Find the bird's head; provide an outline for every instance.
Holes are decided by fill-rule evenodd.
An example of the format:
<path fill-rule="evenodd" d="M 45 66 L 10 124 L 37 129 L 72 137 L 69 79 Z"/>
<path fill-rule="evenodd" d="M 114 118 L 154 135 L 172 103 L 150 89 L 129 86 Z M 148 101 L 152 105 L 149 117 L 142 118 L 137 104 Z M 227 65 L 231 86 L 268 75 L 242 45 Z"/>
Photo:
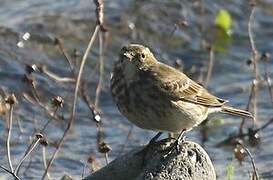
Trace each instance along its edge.
<path fill-rule="evenodd" d="M 130 44 L 130 45 L 123 47 L 120 52 L 120 62 L 125 66 L 132 66 L 140 70 L 144 70 L 149 68 L 152 65 L 157 62 L 157 61 L 154 56 L 148 48 L 142 45 L 136 44 Z"/>

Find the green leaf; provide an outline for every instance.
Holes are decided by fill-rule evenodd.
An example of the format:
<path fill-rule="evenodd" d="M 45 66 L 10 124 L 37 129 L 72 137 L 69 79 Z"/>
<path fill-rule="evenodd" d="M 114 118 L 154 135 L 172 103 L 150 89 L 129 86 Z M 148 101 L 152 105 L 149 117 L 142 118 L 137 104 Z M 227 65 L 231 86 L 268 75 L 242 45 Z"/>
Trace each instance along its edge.
<path fill-rule="evenodd" d="M 228 48 L 231 42 L 232 38 L 231 33 L 227 32 L 222 28 L 221 28 L 218 26 L 213 29 L 213 34 L 212 45 L 213 49 L 217 52 L 226 52 L 226 51 Z"/>
<path fill-rule="evenodd" d="M 226 176 L 226 180 L 233 180 L 234 172 L 234 165 L 233 167 L 232 162 L 229 162 L 226 166 L 226 171 L 227 175 Z"/>
<path fill-rule="evenodd" d="M 232 21 L 232 19 L 230 14 L 227 10 L 221 9 L 217 14 L 215 18 L 215 25 L 223 29 L 224 31 L 229 32 L 231 27 Z"/>

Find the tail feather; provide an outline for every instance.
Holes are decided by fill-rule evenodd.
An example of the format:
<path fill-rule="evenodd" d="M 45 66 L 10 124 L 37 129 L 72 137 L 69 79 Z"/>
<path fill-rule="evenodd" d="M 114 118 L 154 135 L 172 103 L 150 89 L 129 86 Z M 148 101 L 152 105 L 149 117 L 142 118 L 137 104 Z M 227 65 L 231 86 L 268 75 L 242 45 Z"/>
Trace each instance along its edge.
<path fill-rule="evenodd" d="M 229 114 L 238 116 L 242 117 L 249 118 L 253 119 L 253 115 L 249 112 L 244 110 L 239 109 L 228 106 L 223 106 L 221 112 Z"/>

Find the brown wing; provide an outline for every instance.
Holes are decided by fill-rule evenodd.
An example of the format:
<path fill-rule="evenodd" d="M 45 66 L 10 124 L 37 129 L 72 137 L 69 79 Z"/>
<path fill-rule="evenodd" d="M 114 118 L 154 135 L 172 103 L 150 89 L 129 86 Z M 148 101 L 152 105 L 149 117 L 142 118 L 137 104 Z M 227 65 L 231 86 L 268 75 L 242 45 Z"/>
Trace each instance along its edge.
<path fill-rule="evenodd" d="M 206 106 L 215 107 L 219 107 L 228 101 L 219 98 L 211 94 L 204 88 L 186 76 L 186 75 L 179 71 L 167 65 L 160 63 L 155 66 L 151 67 L 149 75 L 150 75 L 152 79 L 156 81 L 157 87 L 159 91 L 175 100 L 181 100 L 190 102 Z"/>

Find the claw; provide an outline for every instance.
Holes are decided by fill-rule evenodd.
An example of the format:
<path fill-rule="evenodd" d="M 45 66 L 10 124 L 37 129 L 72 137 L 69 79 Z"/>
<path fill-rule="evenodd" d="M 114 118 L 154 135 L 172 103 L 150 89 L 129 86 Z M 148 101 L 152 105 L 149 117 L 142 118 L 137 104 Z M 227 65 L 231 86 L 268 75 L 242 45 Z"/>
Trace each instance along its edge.
<path fill-rule="evenodd" d="M 175 149 L 178 154 L 180 152 L 181 144 L 182 146 L 185 141 L 185 137 L 184 135 L 186 131 L 184 128 L 180 133 L 178 137 L 170 146 L 167 150 L 167 154 L 163 157 L 167 157 L 174 152 Z"/>

